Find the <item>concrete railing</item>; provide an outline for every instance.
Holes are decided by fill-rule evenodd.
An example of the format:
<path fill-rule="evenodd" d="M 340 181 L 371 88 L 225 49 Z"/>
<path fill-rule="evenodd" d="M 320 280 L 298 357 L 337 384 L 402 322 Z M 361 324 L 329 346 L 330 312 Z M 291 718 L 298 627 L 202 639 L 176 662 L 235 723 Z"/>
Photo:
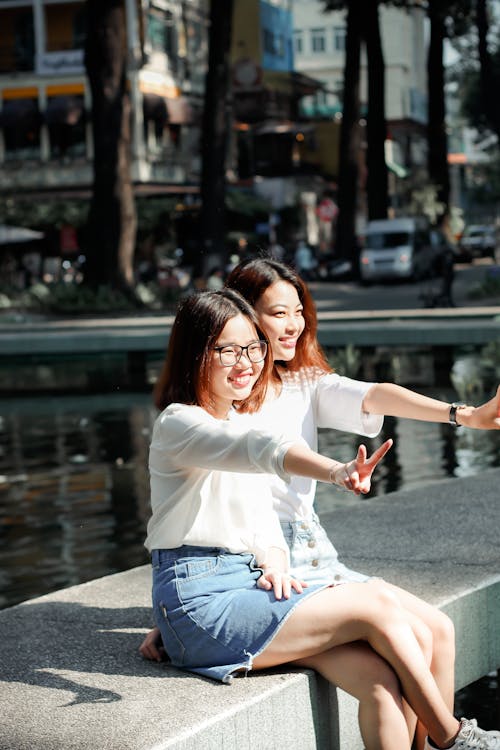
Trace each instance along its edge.
<path fill-rule="evenodd" d="M 277 750 L 282 748 L 360 750 L 362 745 L 357 724 L 357 702 L 310 672 L 285 668 L 236 679 L 229 687 L 141 659 L 136 649 L 151 624 L 149 566 L 145 566 L 53 593 L 0 612 L 0 750 L 157 750 L 169 748 L 177 750 Z M 345 504 L 321 518 L 335 541 L 343 559 L 352 566 L 399 584 L 446 610 L 455 622 L 457 633 L 457 690 L 500 666 L 500 504 L 498 500 L 500 470 L 494 468 L 475 478 L 445 480 L 417 490 L 396 492 L 364 502 L 346 495 Z"/>

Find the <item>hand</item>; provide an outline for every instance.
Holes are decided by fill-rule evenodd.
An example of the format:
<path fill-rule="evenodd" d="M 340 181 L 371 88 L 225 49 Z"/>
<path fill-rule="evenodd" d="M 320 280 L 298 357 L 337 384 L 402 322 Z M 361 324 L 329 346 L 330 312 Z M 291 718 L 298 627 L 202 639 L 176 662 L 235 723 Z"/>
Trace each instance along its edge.
<path fill-rule="evenodd" d="M 148 633 L 139 648 L 140 654 L 146 659 L 159 662 L 166 660 L 168 657 L 162 642 L 161 634 L 159 628 L 155 627 Z"/>
<path fill-rule="evenodd" d="M 500 429 L 500 386 L 498 386 L 496 395 L 486 403 L 478 407 L 465 407 L 457 411 L 458 417 L 458 423 L 466 427 L 478 429 Z"/>
<path fill-rule="evenodd" d="M 363 444 L 359 446 L 356 459 L 335 470 L 334 475 L 334 482 L 352 491 L 357 495 L 369 493 L 371 486 L 371 477 L 376 466 L 389 450 L 393 443 L 392 439 L 387 439 L 368 459 L 366 447 Z"/>
<path fill-rule="evenodd" d="M 263 573 L 257 581 L 257 587 L 268 591 L 273 589 L 276 599 L 284 598 L 289 600 L 292 588 L 298 593 L 302 593 L 304 588 L 307 587 L 307 583 L 295 579 L 291 575 L 273 567 L 265 567 Z"/>

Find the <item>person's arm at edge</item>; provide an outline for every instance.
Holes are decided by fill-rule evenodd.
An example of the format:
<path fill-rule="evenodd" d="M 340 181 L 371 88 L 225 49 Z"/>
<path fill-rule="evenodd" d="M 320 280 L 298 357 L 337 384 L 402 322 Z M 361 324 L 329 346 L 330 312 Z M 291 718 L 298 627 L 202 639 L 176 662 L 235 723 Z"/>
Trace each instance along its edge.
<path fill-rule="evenodd" d="M 450 403 L 428 397 L 398 385 L 390 383 L 376 383 L 369 389 L 363 401 L 363 410 L 372 413 L 439 423 L 448 423 L 450 414 Z M 484 404 L 477 407 L 467 405 L 459 408 L 456 413 L 457 423 L 466 427 L 478 429 L 500 429 L 500 385 L 495 396 Z"/>

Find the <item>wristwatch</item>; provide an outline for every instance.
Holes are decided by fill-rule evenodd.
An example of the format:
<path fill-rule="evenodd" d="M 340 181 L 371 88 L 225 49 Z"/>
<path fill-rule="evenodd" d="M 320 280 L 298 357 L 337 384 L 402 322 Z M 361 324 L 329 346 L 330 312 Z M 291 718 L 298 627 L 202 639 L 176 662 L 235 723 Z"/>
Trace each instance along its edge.
<path fill-rule="evenodd" d="M 456 418 L 458 408 L 459 409 L 466 406 L 466 404 L 462 402 L 454 402 L 450 405 L 449 418 L 449 423 L 456 427 L 460 426 Z"/>

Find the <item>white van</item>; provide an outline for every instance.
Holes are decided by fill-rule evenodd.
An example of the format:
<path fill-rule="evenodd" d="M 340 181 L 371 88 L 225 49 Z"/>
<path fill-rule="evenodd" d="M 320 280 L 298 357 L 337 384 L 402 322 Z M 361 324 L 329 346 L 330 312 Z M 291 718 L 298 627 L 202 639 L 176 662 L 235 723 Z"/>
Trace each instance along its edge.
<path fill-rule="evenodd" d="M 417 280 L 428 276 L 431 246 L 430 228 L 428 220 L 424 217 L 403 217 L 395 219 L 369 221 L 365 233 L 365 242 L 360 254 L 360 275 L 362 283 L 369 283 L 373 281 L 385 279 L 413 279 Z"/>

